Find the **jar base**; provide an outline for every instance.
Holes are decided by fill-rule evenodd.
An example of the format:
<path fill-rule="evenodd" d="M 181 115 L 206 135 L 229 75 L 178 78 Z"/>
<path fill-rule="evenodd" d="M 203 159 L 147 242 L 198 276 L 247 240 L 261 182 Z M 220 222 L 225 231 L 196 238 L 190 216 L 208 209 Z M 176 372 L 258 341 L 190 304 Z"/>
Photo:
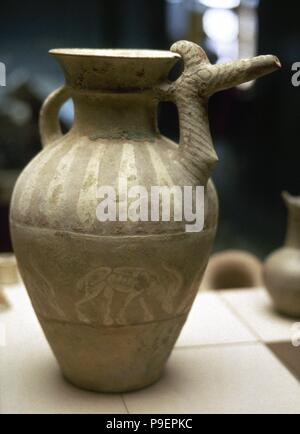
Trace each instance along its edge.
<path fill-rule="evenodd" d="M 151 386 L 160 380 L 163 375 L 164 369 L 162 371 L 158 374 L 156 378 L 149 380 L 139 384 L 132 385 L 128 385 L 128 387 L 124 388 L 113 387 L 102 385 L 98 386 L 93 382 L 84 382 L 80 381 L 77 377 L 73 378 L 68 377 L 63 371 L 62 375 L 65 381 L 75 387 L 81 389 L 92 392 L 99 393 L 113 394 L 128 393 L 140 390 Z"/>
<path fill-rule="evenodd" d="M 73 323 L 39 318 L 42 327 L 55 355 L 64 376 L 69 382 L 80 388 L 92 391 L 110 393 L 124 393 L 144 388 L 158 381 L 162 374 L 167 360 L 173 348 L 186 319 L 186 315 L 156 322 L 133 325 L 115 326 L 94 326 L 81 323 Z"/>

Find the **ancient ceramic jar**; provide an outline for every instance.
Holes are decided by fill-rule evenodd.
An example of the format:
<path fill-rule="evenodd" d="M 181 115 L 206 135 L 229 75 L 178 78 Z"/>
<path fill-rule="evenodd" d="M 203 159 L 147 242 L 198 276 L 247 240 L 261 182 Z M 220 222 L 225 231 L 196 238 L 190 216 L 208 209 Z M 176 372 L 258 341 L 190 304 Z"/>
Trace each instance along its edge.
<path fill-rule="evenodd" d="M 28 166 L 19 178 L 13 196 L 11 212 L 11 231 L 20 270 L 37 316 L 65 377 L 78 386 L 99 391 L 119 392 L 137 389 L 152 383 L 158 379 L 190 310 L 208 260 L 216 229 L 218 208 L 216 193 L 210 177 L 217 159 L 211 139 L 207 117 L 207 100 L 214 92 L 248 81 L 277 69 L 281 65 L 274 56 L 266 56 L 220 65 L 211 65 L 204 51 L 193 43 L 183 41 L 173 44 L 171 51 L 55 49 L 51 51 L 64 70 L 67 84 L 48 97 L 41 111 L 40 129 L 44 149 Z M 116 187 L 125 178 L 129 186 L 142 185 L 148 189 L 152 186 L 205 186 L 205 226 L 201 232 L 187 233 L 184 222 L 173 221 L 137 222 L 127 221 L 101 222 L 96 218 L 98 186 Z M 162 100 L 175 102 L 179 110 L 181 137 L 179 146 L 159 134 L 156 119 L 157 104 Z M 66 135 L 61 134 L 57 112 L 68 97 L 73 98 L 75 109 L 74 125 Z M 166 80 L 171 69 L 182 58 L 185 70 L 175 82 Z M 119 195 L 115 202 L 126 200 Z"/>
<path fill-rule="evenodd" d="M 267 258 L 264 267 L 264 277 L 265 285 L 272 299 L 277 310 L 282 313 L 294 317 L 300 317 L 300 197 L 294 197 L 284 191 L 283 196 L 288 209 L 288 224 L 285 245 L 276 251 Z"/>

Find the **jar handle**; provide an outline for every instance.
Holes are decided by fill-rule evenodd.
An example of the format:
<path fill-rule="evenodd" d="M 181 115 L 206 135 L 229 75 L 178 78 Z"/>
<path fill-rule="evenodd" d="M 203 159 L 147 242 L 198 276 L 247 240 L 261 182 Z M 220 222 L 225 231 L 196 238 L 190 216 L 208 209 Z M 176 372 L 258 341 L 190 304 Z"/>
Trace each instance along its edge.
<path fill-rule="evenodd" d="M 69 100 L 70 94 L 68 88 L 64 85 L 63 85 L 49 95 L 43 104 L 40 112 L 39 125 L 40 134 L 41 138 L 42 146 L 45 147 L 51 144 L 63 136 L 60 125 L 59 120 L 59 111 L 65 101 Z"/>
<path fill-rule="evenodd" d="M 215 164 L 218 160 L 212 141 L 207 114 L 207 107 L 208 97 L 205 92 L 201 92 L 201 83 L 198 72 L 210 64 L 208 59 L 203 49 L 194 43 L 187 41 L 180 41 L 172 45 L 171 51 L 180 55 L 183 62 L 183 72 L 175 82 L 167 82 L 158 87 L 158 98 L 163 101 L 172 101 L 177 107 L 179 116 L 180 138 L 178 157 L 181 164 L 200 181 L 205 185 L 210 176 Z"/>

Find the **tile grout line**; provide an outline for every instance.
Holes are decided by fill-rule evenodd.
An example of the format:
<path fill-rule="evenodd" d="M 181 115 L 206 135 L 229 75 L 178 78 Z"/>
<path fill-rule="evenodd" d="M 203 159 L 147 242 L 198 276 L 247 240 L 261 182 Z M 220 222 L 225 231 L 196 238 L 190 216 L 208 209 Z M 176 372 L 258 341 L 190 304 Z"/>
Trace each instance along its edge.
<path fill-rule="evenodd" d="M 299 383 L 299 381 L 297 377 L 291 368 L 284 363 L 271 349 L 268 345 L 272 343 L 272 341 L 265 341 L 253 328 L 239 313 L 222 294 L 218 294 L 219 297 L 225 306 L 235 315 L 236 315 L 243 325 L 245 325 L 248 329 L 257 339 L 257 343 L 263 344 L 264 346 L 270 354 L 271 355 L 280 362 L 281 366 L 285 368 Z"/>
<path fill-rule="evenodd" d="M 121 398 L 124 406 L 127 413 L 128 414 L 130 414 L 128 407 L 126 403 L 126 401 L 124 395 L 125 394 L 121 394 Z"/>
<path fill-rule="evenodd" d="M 253 345 L 257 345 L 261 343 L 260 341 L 241 341 L 237 342 L 229 342 L 215 343 L 207 344 L 187 345 L 175 346 L 173 351 L 178 350 L 183 350 L 187 349 L 188 350 L 194 349 L 211 348 L 221 347 L 230 346 L 236 346 Z"/>
<path fill-rule="evenodd" d="M 274 359 L 278 361 L 281 365 L 296 381 L 300 382 L 298 376 L 292 368 L 281 360 L 271 349 L 269 346 L 272 342 L 264 341 L 263 339 L 253 328 L 240 314 L 230 303 L 223 295 L 219 293 L 215 293 L 216 296 L 227 309 L 239 320 L 241 324 L 245 326 L 252 335 L 257 339 L 255 342 L 251 341 L 247 341 L 222 343 L 197 345 L 183 346 L 175 347 L 174 350 L 194 349 L 209 348 L 221 347 L 232 346 L 255 345 L 263 345 L 264 347 Z"/>
<path fill-rule="evenodd" d="M 262 338 L 253 327 L 249 324 L 247 320 L 241 316 L 239 312 L 235 309 L 235 307 L 230 304 L 222 294 L 217 294 L 223 305 L 229 309 L 231 313 L 235 315 L 240 322 L 248 329 L 257 340 L 258 342 L 266 345 L 265 341 Z"/>

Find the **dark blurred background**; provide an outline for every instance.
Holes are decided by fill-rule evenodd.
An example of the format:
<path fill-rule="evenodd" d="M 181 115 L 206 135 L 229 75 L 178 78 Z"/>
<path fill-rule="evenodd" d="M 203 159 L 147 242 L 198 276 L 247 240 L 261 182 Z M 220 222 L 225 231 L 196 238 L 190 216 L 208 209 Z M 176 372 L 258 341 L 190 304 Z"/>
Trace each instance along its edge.
<path fill-rule="evenodd" d="M 111 48 L 141 48 L 168 49 L 175 40 L 188 39 L 198 43 L 205 48 L 212 63 L 260 54 L 276 54 L 283 64 L 282 70 L 248 85 L 215 95 L 210 102 L 210 117 L 212 133 L 220 160 L 214 176 L 220 199 L 220 224 L 215 249 L 242 248 L 263 257 L 284 240 L 286 213 L 279 194 L 284 189 L 300 195 L 299 176 L 299 150 L 300 114 L 297 103 L 300 99 L 300 88 L 291 86 L 292 64 L 300 60 L 300 1 L 255 0 L 87 0 L 83 2 L 67 0 L 40 2 L 11 0 L 1 4 L 0 31 L 0 60 L 6 67 L 6 85 L 0 88 L 0 251 L 11 251 L 8 223 L 8 210 L 13 185 L 19 173 L 41 147 L 38 132 L 38 113 L 43 100 L 49 93 L 63 82 L 63 76 L 55 61 L 46 54 L 50 48 L 60 47 Z M 160 108 L 159 121 L 161 132 L 178 141 L 177 111 L 172 104 L 164 104 Z M 72 103 L 64 105 L 61 115 L 62 122 L 66 127 L 72 123 Z"/>

